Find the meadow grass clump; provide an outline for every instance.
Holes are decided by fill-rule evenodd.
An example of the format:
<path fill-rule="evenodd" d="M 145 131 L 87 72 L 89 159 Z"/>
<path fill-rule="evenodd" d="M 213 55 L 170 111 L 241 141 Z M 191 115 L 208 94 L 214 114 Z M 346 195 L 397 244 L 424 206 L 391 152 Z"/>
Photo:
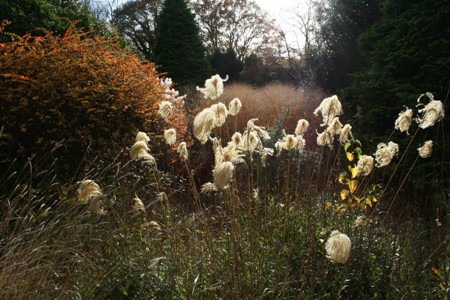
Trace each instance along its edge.
<path fill-rule="evenodd" d="M 165 129 L 157 134 L 166 136 L 171 145 L 162 145 L 167 152 L 172 151 L 182 169 L 163 169 L 155 148 L 150 149 L 148 135 L 138 131 L 116 158 L 101 166 L 80 167 L 69 183 L 58 183 L 51 170 L 37 174 L 32 173 L 34 161 L 29 162 L 21 172 L 8 174 L 3 178 L 1 199 L 3 203 L 0 248 L 0 294 L 2 298 L 20 298 L 143 299 L 412 299 L 445 298 L 449 290 L 449 237 L 447 220 L 440 217 L 432 224 L 421 218 L 394 218 L 390 207 L 398 195 L 387 192 L 388 183 L 378 182 L 377 172 L 402 161 L 402 151 L 415 151 L 418 159 L 428 159 L 435 154 L 424 143 L 402 149 L 391 139 L 376 149 L 368 149 L 351 134 L 351 126 L 340 122 L 342 107 L 337 96 L 320 103 L 318 98 L 309 112 L 320 111 L 320 119 L 300 113 L 287 129 L 281 126 L 292 117 L 290 108 L 298 104 L 284 104 L 285 111 L 278 106 L 271 123 L 267 125 L 246 109 L 246 99 L 240 95 L 229 97 L 230 101 L 238 96 L 242 107 L 237 111 L 238 104 L 226 105 L 220 101 L 227 95 L 221 78 L 214 77 L 197 89 L 208 95 L 206 105 L 190 118 L 194 121 L 194 142 L 181 139 L 172 132 L 171 114 L 175 108 L 161 102 L 160 112 L 166 120 Z M 243 126 L 227 127 L 238 118 Z M 418 125 L 428 122 L 433 118 L 422 116 Z M 398 127 L 404 135 L 408 130 L 401 121 Z M 316 137 L 325 135 L 325 143 Z M 195 162 L 203 159 L 203 167 Z"/>

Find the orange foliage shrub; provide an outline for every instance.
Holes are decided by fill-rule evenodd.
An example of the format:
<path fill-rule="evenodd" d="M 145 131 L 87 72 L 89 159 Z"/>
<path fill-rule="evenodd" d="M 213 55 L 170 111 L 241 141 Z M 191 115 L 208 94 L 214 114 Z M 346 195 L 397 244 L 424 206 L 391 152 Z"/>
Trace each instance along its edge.
<path fill-rule="evenodd" d="M 168 126 L 157 113 L 159 101 L 165 100 L 164 92 L 165 88 L 161 85 L 153 64 L 142 62 L 138 57 L 119 45 L 117 40 L 95 36 L 70 28 L 63 37 L 56 37 L 49 33 L 42 37 L 27 35 L 21 37 L 6 35 L 0 27 L 0 97 L 1 101 L 0 112 L 2 119 L 3 132 L 0 138 L 0 155 L 3 162 L 19 157 L 23 158 L 45 154 L 57 145 L 62 145 L 58 152 L 65 166 L 77 165 L 89 146 L 92 153 L 103 157 L 108 153 L 115 155 L 118 150 L 131 146 L 138 131 L 144 131 L 151 137 L 152 153 L 156 156 L 158 148 L 163 142 L 163 129 Z M 178 109 L 169 121 L 182 136 L 187 134 L 183 111 Z"/>

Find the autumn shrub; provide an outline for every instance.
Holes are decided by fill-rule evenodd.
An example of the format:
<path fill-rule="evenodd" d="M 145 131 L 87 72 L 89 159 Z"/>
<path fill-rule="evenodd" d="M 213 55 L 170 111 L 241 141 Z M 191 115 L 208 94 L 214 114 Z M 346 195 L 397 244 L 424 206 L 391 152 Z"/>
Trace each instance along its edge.
<path fill-rule="evenodd" d="M 72 25 L 63 37 L 58 37 L 48 33 L 44 36 L 18 36 L 9 34 L 2 28 L 0 33 L 4 42 L 0 44 L 0 97 L 2 104 L 0 108 L 3 130 L 0 142 L 2 164 L 6 165 L 14 158 L 23 158 L 41 156 L 57 146 L 59 148 L 55 153 L 59 159 L 58 165 L 67 169 L 78 165 L 87 152 L 89 157 L 100 156 L 103 160 L 116 154 L 118 150 L 131 146 L 138 131 L 145 131 L 150 137 L 154 152 L 166 152 L 158 147 L 163 142 L 162 133 L 165 122 L 157 115 L 158 103 L 165 98 L 165 88 L 161 83 L 152 63 L 145 63 L 127 49 L 121 46 L 115 38 L 108 39 L 77 30 Z M 187 133 L 187 128 L 183 124 L 183 110 L 178 110 L 171 117 L 181 136 Z"/>

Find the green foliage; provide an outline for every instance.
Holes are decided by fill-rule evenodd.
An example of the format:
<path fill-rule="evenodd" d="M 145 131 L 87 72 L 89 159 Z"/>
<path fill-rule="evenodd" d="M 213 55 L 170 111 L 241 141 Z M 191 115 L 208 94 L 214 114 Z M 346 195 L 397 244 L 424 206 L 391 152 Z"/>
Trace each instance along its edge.
<path fill-rule="evenodd" d="M 184 0 L 165 0 L 160 16 L 157 21 L 156 43 L 154 52 L 155 56 L 155 61 L 159 71 L 167 73 L 177 84 L 181 85 L 194 84 L 199 85 L 203 83 L 208 76 L 212 73 L 205 55 L 205 48 L 200 38 L 198 25 L 196 24 L 194 16 Z"/>
<path fill-rule="evenodd" d="M 100 29 L 101 26 L 89 10 L 88 7 L 77 0 L 67 0 L 63 1 L 55 0 L 23 0 L 19 1 L 13 0 L 0 0 L 0 21 L 4 20 L 8 20 L 12 23 L 8 31 L 21 35 L 33 31 L 36 33 L 36 28 L 43 28 L 55 32 L 55 34 L 62 35 L 73 21 L 79 21 L 78 26 L 87 30 L 93 28 Z"/>

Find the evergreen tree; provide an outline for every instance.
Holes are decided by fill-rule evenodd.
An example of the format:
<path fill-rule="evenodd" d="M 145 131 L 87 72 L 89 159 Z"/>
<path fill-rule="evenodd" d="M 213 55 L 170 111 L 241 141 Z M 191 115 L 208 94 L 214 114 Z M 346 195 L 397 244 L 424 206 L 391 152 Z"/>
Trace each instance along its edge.
<path fill-rule="evenodd" d="M 63 35 L 71 22 L 78 21 L 78 27 L 88 30 L 92 28 L 103 30 L 102 26 L 95 18 L 87 6 L 76 0 L 68 0 L 64 1 L 56 0 L 0 0 L 0 20 L 8 20 L 12 23 L 7 27 L 7 31 L 21 35 L 34 30 L 39 27 L 52 31 L 59 35 Z"/>
<path fill-rule="evenodd" d="M 168 76 L 172 78 L 174 82 L 180 85 L 194 84 L 199 85 L 204 83 L 205 79 L 210 76 L 212 72 L 205 55 L 205 48 L 200 38 L 198 25 L 196 24 L 194 16 L 184 0 L 165 0 L 162 10 L 157 22 L 156 43 L 154 51 L 155 57 L 155 62 L 158 66 L 159 71 L 168 73 Z"/>
<path fill-rule="evenodd" d="M 231 81 L 235 81 L 239 79 L 240 72 L 243 70 L 243 63 L 238 59 L 236 54 L 234 50 L 230 48 L 224 54 L 219 50 L 214 51 L 214 53 L 208 57 L 210 63 L 215 72 L 223 78 L 228 75 Z"/>
<path fill-rule="evenodd" d="M 385 0 L 383 4 L 383 18 L 360 37 L 360 44 L 368 62 L 368 67 L 354 75 L 351 87 L 345 90 L 343 97 L 347 107 L 352 103 L 352 109 L 346 109 L 346 114 L 354 116 L 353 126 L 361 131 L 355 135 L 364 139 L 365 148 L 375 149 L 377 143 L 386 141 L 388 137 L 399 144 L 403 152 L 413 137 L 415 138 L 396 174 L 408 174 L 409 186 L 404 190 L 416 194 L 410 198 L 421 203 L 414 202 L 425 212 L 436 213 L 436 207 L 440 207 L 441 212 L 448 211 L 448 199 L 442 197 L 449 194 L 450 181 L 450 141 L 446 136 L 446 129 L 450 128 L 450 119 L 447 115 L 442 121 L 427 129 L 418 128 L 417 123 L 410 127 L 411 137 L 397 131 L 393 131 L 395 120 L 400 112 L 404 110 L 404 105 L 416 110 L 418 96 L 426 92 L 431 92 L 437 100 L 442 100 L 447 114 L 450 110 L 448 99 L 450 83 L 450 2 L 441 0 Z M 417 157 L 417 147 L 427 140 L 434 140 L 433 156 L 426 160 L 421 160 L 409 174 L 409 169 Z M 387 173 L 393 171 L 388 169 Z"/>

